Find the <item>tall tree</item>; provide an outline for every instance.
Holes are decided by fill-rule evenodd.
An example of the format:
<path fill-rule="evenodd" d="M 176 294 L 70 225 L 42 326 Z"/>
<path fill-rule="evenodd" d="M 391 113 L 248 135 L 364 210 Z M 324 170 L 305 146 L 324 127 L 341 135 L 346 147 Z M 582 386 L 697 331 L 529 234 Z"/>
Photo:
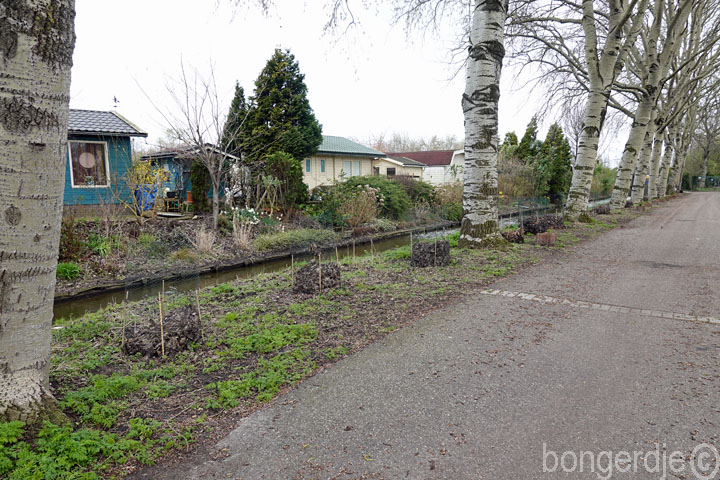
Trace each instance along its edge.
<path fill-rule="evenodd" d="M 245 96 L 243 87 L 236 81 L 235 89 L 235 93 L 232 101 L 230 107 L 223 130 L 222 144 L 227 152 L 237 156 L 241 156 L 243 152 L 243 125 L 247 118 L 248 112 L 248 105 Z"/>
<path fill-rule="evenodd" d="M 466 85 L 462 100 L 465 128 L 465 164 L 464 168 L 463 217 L 461 226 L 459 244 L 470 247 L 491 245 L 503 241 L 499 231 L 498 200 L 498 104 L 500 93 L 500 77 L 505 50 L 504 45 L 504 28 L 508 7 L 508 0 L 474 0 L 466 72 Z"/>
<path fill-rule="evenodd" d="M 568 191 L 572 174 L 572 153 L 570 145 L 559 124 L 555 122 L 550 128 L 545 140 L 541 145 L 533 163 L 538 183 L 537 193 L 541 196 L 549 196 L 553 204 L 563 200 Z"/>
<path fill-rule="evenodd" d="M 0 54 L 3 72 L 0 81 L 0 170 L 2 177 L 0 186 L 0 421 L 19 420 L 32 423 L 55 411 L 48 376 L 52 313 L 62 210 L 67 142 L 67 124 L 71 68 L 74 40 L 74 0 L 21 0 L 2 3 L 0 22 Z"/>
<path fill-rule="evenodd" d="M 246 156 L 249 161 L 257 160 L 268 154 L 281 151 L 300 161 L 315 154 L 322 141 L 322 127 L 315 117 L 307 96 L 308 90 L 304 80 L 304 75 L 300 71 L 299 64 L 289 50 L 276 49 L 256 80 L 254 94 L 251 98 L 247 119 L 243 127 L 243 134 L 246 139 Z"/>
<path fill-rule="evenodd" d="M 526 128 L 526 130 L 521 140 L 515 153 L 516 157 L 522 160 L 526 163 L 530 163 L 537 153 L 540 142 L 537 140 L 538 124 L 537 116 L 535 114 L 531 119 Z"/>

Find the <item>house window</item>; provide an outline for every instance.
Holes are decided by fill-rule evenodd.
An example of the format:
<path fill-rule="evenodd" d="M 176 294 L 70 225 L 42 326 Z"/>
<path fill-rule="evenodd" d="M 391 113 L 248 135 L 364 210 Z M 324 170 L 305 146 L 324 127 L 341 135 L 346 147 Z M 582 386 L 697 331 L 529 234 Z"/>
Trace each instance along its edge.
<path fill-rule="evenodd" d="M 305 164 L 305 170 L 308 174 L 311 170 L 311 159 L 306 159 Z"/>
<path fill-rule="evenodd" d="M 108 172 L 107 144 L 103 142 L 69 141 L 69 156 L 72 187 L 109 187 Z"/>
<path fill-rule="evenodd" d="M 320 161 L 320 169 L 321 173 L 325 173 L 325 161 L 326 160 L 322 159 Z"/>
<path fill-rule="evenodd" d="M 389 166 L 386 170 L 387 177 L 388 176 L 395 176 L 396 174 L 396 168 L 390 168 Z"/>
<path fill-rule="evenodd" d="M 360 160 L 345 160 L 343 163 L 343 171 L 347 177 L 360 176 Z"/>

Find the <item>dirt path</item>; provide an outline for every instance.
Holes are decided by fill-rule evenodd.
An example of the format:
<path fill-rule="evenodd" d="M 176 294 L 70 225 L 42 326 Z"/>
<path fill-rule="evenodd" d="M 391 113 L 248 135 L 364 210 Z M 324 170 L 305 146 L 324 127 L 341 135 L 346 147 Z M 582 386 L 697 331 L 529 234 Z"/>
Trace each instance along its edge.
<path fill-rule="evenodd" d="M 308 380 L 269 407 L 250 416 L 216 447 L 224 454 L 220 460 L 199 459 L 194 463 L 147 471 L 136 478 L 171 479 L 343 479 L 366 478 L 391 479 L 686 478 L 720 478 L 720 474 L 697 477 L 691 469 L 693 449 L 706 442 L 720 449 L 720 261 L 720 193 L 693 193 L 577 248 L 569 256 L 536 266 L 493 285 L 492 290 L 471 293 L 467 301 L 432 314 Z M 702 457 L 693 464 L 714 468 L 711 457 Z M 660 445 L 658 472 L 654 472 L 654 451 Z M 679 450 L 674 465 L 662 453 L 668 456 Z M 577 458 L 586 451 L 582 473 Z M 669 468 L 685 469 L 672 475 Z"/>

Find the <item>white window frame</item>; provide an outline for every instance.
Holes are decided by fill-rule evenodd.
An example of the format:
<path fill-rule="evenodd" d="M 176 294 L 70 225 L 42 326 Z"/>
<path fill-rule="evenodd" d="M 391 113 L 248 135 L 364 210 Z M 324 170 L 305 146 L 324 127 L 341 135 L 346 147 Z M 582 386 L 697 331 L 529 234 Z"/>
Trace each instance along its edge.
<path fill-rule="evenodd" d="M 71 188 L 85 189 L 104 188 L 109 188 L 110 186 L 109 152 L 108 147 L 108 142 L 104 141 L 80 140 L 69 140 L 67 152 L 71 181 Z M 104 153 L 106 180 L 106 185 L 76 185 L 75 182 L 72 162 L 71 143 L 100 144 L 104 145 Z"/>

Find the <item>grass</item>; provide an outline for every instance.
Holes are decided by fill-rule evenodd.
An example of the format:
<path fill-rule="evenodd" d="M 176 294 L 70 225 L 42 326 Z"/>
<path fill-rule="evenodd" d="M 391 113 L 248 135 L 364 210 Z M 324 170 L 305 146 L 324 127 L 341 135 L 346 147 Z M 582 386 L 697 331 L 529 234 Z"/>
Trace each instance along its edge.
<path fill-rule="evenodd" d="M 306 248 L 316 243 L 320 244 L 334 242 L 338 240 L 338 236 L 335 232 L 328 230 L 306 229 L 294 229 L 281 232 L 260 235 L 255 239 L 254 246 L 259 251 L 282 250 L 289 250 Z"/>
<path fill-rule="evenodd" d="M 60 262 L 57 266 L 56 274 L 58 278 L 69 281 L 74 279 L 80 275 L 81 271 L 80 267 L 76 263 L 72 262 Z"/>
<path fill-rule="evenodd" d="M 410 246 L 401 247 L 379 255 L 361 257 L 341 263 L 342 286 L 315 296 L 291 293 L 290 270 L 222 284 L 198 291 L 205 341 L 174 357 L 148 359 L 122 355 L 122 325 L 140 324 L 158 316 L 157 302 L 148 300 L 124 305 L 113 305 L 75 320 L 57 320 L 51 360 L 51 385 L 62 409 L 73 421 L 73 426 L 45 425 L 35 438 L 23 438 L 24 426 L 20 422 L 0 423 L 0 477 L 12 480 L 54 478 L 59 480 L 113 478 L 188 445 L 224 424 L 219 420 L 228 415 L 241 415 L 271 399 L 329 362 L 335 361 L 412 322 L 436 308 L 454 302 L 464 290 L 479 288 L 534 262 L 551 250 L 536 248 L 532 243 L 512 246 L 503 250 L 459 250 L 456 235 L 450 235 L 452 261 L 449 266 L 423 269 L 409 267 Z M 603 217 L 603 223 L 580 224 L 558 232 L 563 248 L 615 225 L 613 218 Z M 195 304 L 194 295 L 167 294 L 166 311 Z M 307 237 L 296 231 L 288 242 Z"/>

